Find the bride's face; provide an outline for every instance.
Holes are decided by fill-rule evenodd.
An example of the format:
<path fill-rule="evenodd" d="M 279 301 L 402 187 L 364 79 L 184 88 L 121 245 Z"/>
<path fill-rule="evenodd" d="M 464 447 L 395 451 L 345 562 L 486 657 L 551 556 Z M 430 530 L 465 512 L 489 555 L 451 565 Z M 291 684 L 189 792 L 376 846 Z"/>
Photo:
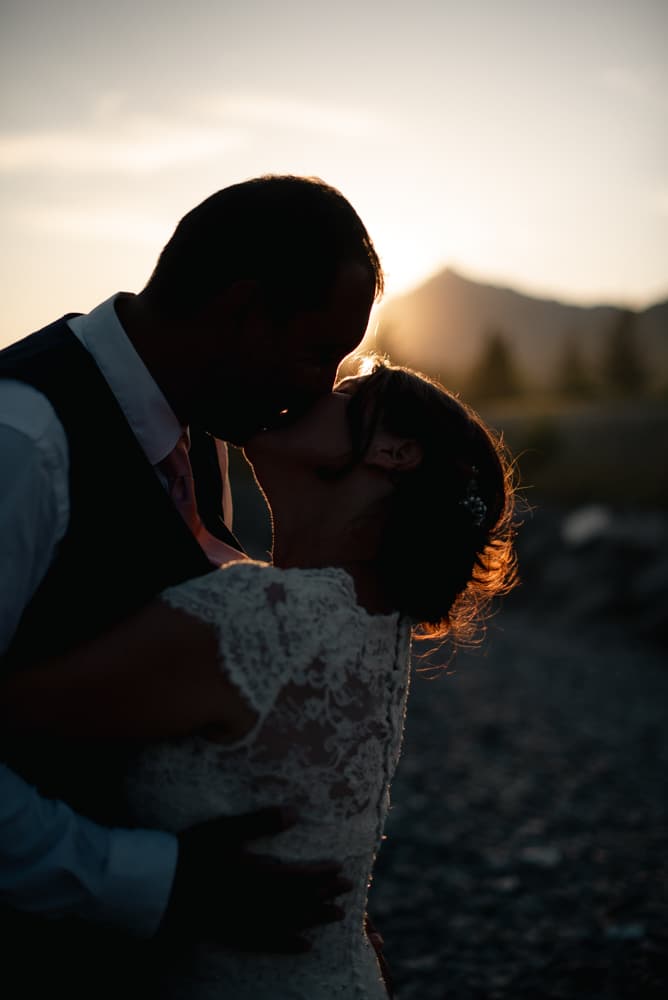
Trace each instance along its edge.
<path fill-rule="evenodd" d="M 295 421 L 257 433 L 247 443 L 244 450 L 262 486 L 264 477 L 271 475 L 276 469 L 287 475 L 300 471 L 335 470 L 344 468 L 351 458 L 352 443 L 347 413 L 350 400 L 359 380 L 353 378 L 342 381 L 329 395 L 321 397 L 309 410 Z"/>

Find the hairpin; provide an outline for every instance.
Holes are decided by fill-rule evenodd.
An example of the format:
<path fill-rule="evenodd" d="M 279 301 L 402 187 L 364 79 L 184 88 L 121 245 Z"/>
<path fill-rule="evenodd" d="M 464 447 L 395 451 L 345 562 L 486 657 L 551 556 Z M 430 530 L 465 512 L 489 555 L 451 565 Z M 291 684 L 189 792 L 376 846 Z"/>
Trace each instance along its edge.
<path fill-rule="evenodd" d="M 479 527 L 483 522 L 487 512 L 487 506 L 478 493 L 478 483 L 476 477 L 478 473 L 477 467 L 473 466 L 471 470 L 472 476 L 467 485 L 465 497 L 458 502 L 470 513 L 474 526 Z"/>

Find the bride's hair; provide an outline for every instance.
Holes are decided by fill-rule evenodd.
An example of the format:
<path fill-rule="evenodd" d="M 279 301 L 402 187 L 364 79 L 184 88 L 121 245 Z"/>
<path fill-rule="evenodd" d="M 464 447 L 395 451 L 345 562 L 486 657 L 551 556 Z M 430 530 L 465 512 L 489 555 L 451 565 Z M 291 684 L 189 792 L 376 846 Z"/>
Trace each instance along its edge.
<path fill-rule="evenodd" d="M 433 639 L 448 636 L 460 642 L 473 640 L 493 598 L 507 592 L 517 583 L 516 560 L 513 544 L 515 499 L 513 467 L 501 438 L 485 425 L 477 413 L 434 380 L 411 370 L 364 358 L 362 372 L 372 370 L 351 399 L 348 409 L 355 459 L 363 457 L 377 427 L 416 440 L 424 453 L 418 468 L 396 475 L 395 489 L 389 501 L 389 518 L 379 554 L 382 577 L 394 606 L 414 620 L 416 636 Z"/>

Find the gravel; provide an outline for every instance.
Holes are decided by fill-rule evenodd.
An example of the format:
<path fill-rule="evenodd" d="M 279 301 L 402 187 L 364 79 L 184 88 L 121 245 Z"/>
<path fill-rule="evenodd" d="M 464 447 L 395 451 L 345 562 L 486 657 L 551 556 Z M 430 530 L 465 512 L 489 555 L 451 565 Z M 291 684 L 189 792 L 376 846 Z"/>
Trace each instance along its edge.
<path fill-rule="evenodd" d="M 554 559 L 571 561 L 571 574 L 562 575 L 561 593 L 544 559 L 548 544 L 543 545 L 539 573 L 526 555 L 524 585 L 490 623 L 487 639 L 478 651 L 434 654 L 435 674 L 414 672 L 402 758 L 392 790 L 393 803 L 370 894 L 369 911 L 383 937 L 399 1000 L 572 1000 L 641 1000 L 668 996 L 668 726 L 668 665 L 665 653 L 665 618 L 647 627 L 647 605 L 636 599 L 625 616 L 603 600 L 583 611 L 581 578 L 599 580 L 590 558 L 602 559 L 600 537 L 592 551 L 578 539 L 578 549 L 555 551 Z M 628 572 L 631 584 L 648 571 L 647 552 Z M 661 593 L 652 590 L 653 609 Z"/>

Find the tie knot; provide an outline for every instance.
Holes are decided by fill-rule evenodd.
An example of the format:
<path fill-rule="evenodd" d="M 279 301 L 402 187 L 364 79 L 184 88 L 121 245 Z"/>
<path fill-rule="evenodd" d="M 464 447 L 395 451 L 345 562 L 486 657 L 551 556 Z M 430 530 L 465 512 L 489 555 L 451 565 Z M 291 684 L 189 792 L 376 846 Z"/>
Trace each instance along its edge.
<path fill-rule="evenodd" d="M 158 467 L 169 483 L 184 476 L 192 477 L 192 473 L 188 449 L 188 444 L 186 435 L 182 435 L 172 450 L 158 465 Z"/>

